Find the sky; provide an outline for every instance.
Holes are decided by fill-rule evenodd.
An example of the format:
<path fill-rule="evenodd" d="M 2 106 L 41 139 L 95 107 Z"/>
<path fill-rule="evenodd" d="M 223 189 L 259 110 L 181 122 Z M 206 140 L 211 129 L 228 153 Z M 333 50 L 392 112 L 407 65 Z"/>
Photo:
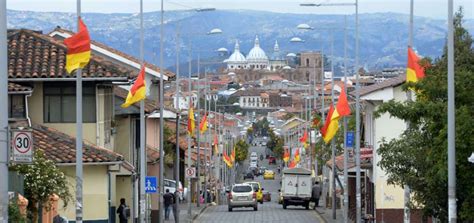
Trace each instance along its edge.
<path fill-rule="evenodd" d="M 171 0 L 165 0 L 164 6 L 165 10 L 180 10 L 210 7 L 223 10 L 226 9 L 240 9 L 261 10 L 286 13 L 304 13 L 327 14 L 350 14 L 354 13 L 354 7 L 349 6 L 325 7 L 300 7 L 299 3 L 350 3 L 356 0 Z M 76 0 L 7 0 L 7 8 L 17 10 L 40 11 L 69 12 L 75 12 L 76 8 Z M 135 13 L 139 11 L 139 0 L 82 0 L 82 12 L 113 13 Z M 359 0 L 359 13 L 365 13 L 388 12 L 409 13 L 409 5 L 410 0 Z M 414 12 L 416 16 L 420 16 L 441 19 L 447 19 L 447 0 L 414 0 Z M 474 0 L 454 0 L 455 10 L 460 6 L 464 6 L 465 18 L 474 19 Z M 144 11 L 160 11 L 160 0 L 144 0 Z"/>

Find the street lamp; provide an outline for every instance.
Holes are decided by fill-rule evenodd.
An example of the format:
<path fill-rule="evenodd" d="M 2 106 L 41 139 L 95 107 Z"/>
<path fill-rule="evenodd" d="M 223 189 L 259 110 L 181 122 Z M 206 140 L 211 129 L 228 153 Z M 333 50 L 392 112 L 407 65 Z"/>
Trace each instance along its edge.
<path fill-rule="evenodd" d="M 222 30 L 218 28 L 215 28 L 213 29 L 207 33 L 209 35 L 222 34 L 223 31 Z"/>
<path fill-rule="evenodd" d="M 290 39 L 290 42 L 296 43 L 305 42 L 305 41 L 298 37 L 294 37 Z"/>

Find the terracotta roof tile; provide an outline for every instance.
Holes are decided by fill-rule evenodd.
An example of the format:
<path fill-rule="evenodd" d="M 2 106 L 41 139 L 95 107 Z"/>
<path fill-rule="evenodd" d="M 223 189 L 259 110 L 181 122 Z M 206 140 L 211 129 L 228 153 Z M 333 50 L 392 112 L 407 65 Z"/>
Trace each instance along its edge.
<path fill-rule="evenodd" d="M 8 85 L 8 92 L 11 93 L 22 93 L 31 92 L 32 90 L 32 88 L 27 86 L 19 85 L 21 84 L 13 83 L 9 82 Z"/>
<path fill-rule="evenodd" d="M 52 160 L 56 163 L 76 163 L 75 153 L 76 155 L 75 142 L 75 138 L 51 128 L 44 126 L 35 124 L 32 126 L 33 132 L 34 144 L 35 148 L 43 151 L 48 159 Z M 123 161 L 123 157 L 119 154 L 104 148 L 103 148 L 84 142 L 83 153 L 83 163 L 98 163 L 119 161 Z"/>
<path fill-rule="evenodd" d="M 8 30 L 8 77 L 10 80 L 28 78 L 28 79 L 43 78 L 74 78 L 76 74 L 72 75 L 67 74 L 65 69 L 66 55 L 67 48 L 62 42 L 43 34 L 30 30 L 23 29 L 19 30 Z M 104 60 L 104 59 L 96 55 L 92 55 L 90 63 L 83 69 L 82 78 L 100 78 L 123 79 L 128 79 L 132 73 L 131 70 Z"/>
<path fill-rule="evenodd" d="M 90 40 L 92 44 L 118 55 L 123 57 L 136 63 L 140 63 L 140 60 L 130 55 L 101 43 L 93 40 Z M 64 29 L 58 26 L 53 31 L 49 33 L 58 32 L 66 33 L 70 35 L 76 34 L 75 33 L 69 30 Z M 159 67 L 153 64 L 145 62 L 145 66 L 148 68 L 153 70 L 160 73 L 161 69 Z M 167 70 L 165 70 L 165 75 L 171 78 L 175 77 L 174 73 Z"/>

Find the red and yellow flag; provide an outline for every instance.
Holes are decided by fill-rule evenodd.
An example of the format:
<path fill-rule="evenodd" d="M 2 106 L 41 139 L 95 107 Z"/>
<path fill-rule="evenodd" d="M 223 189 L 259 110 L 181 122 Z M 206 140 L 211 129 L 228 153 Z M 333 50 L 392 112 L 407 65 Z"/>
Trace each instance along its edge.
<path fill-rule="evenodd" d="M 300 160 L 300 156 L 299 151 L 301 149 L 297 148 L 296 149 L 295 154 L 293 159 L 297 164 Z"/>
<path fill-rule="evenodd" d="M 200 128 L 200 133 L 203 134 L 206 132 L 207 128 L 207 115 L 206 113 L 201 121 L 199 128 Z"/>
<path fill-rule="evenodd" d="M 218 154 L 218 138 L 216 133 L 214 136 L 214 154 Z"/>
<path fill-rule="evenodd" d="M 126 108 L 133 104 L 142 100 L 146 98 L 146 93 L 145 72 L 145 68 L 143 65 L 142 67 L 139 74 L 137 78 L 131 87 L 125 101 L 121 106 L 122 108 Z"/>
<path fill-rule="evenodd" d="M 294 168 L 295 168 L 297 163 L 294 159 L 288 164 L 288 168 L 291 168 L 289 169 Z"/>
<path fill-rule="evenodd" d="M 335 110 L 334 107 L 331 103 L 330 108 L 325 124 L 321 130 L 321 133 L 326 144 L 334 137 L 338 130 L 339 125 L 338 121 L 340 116 L 339 115 L 336 108 Z"/>
<path fill-rule="evenodd" d="M 307 130 L 305 130 L 303 135 L 304 136 L 300 137 L 299 141 L 302 143 L 305 143 L 306 142 L 308 138 L 308 134 Z"/>
<path fill-rule="evenodd" d="M 341 93 L 340 93 L 336 107 L 336 111 L 337 110 L 340 117 L 348 116 L 352 113 L 351 112 L 347 98 L 347 96 L 344 87 L 342 87 Z"/>
<path fill-rule="evenodd" d="M 193 103 L 191 100 L 190 103 L 188 113 L 188 134 L 192 137 L 194 136 L 195 124 L 195 120 L 193 108 Z"/>
<path fill-rule="evenodd" d="M 410 46 L 408 49 L 408 59 L 406 79 L 407 82 L 417 82 L 421 79 L 425 77 L 424 68 L 424 67 L 419 64 L 420 60 L 420 59 L 416 54 Z"/>
<path fill-rule="evenodd" d="M 74 35 L 64 40 L 64 44 L 67 46 L 66 65 L 65 67 L 67 72 L 71 74 L 76 69 L 85 67 L 89 63 L 91 55 L 90 38 L 87 28 L 80 18 L 78 22 L 79 27 L 78 32 Z"/>
<path fill-rule="evenodd" d="M 233 165 L 233 164 L 230 157 L 228 156 L 226 150 L 224 150 L 223 153 L 223 160 L 227 165 L 228 167 L 232 167 Z"/>
<path fill-rule="evenodd" d="M 235 163 L 235 154 L 236 156 L 235 151 L 235 147 L 234 147 L 231 153 L 231 156 L 230 156 L 232 163 Z"/>
<path fill-rule="evenodd" d="M 283 160 L 286 164 L 289 160 L 290 156 L 289 152 L 287 148 L 286 147 L 283 155 Z"/>

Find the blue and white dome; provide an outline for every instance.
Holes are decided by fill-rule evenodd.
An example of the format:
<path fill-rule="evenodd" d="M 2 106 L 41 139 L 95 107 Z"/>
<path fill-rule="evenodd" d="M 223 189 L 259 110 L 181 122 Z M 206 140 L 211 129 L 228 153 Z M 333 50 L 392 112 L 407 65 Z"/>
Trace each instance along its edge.
<path fill-rule="evenodd" d="M 254 47 L 251 49 L 246 58 L 248 62 L 268 62 L 268 58 L 266 54 L 260 46 L 258 36 L 256 36 Z"/>
<path fill-rule="evenodd" d="M 238 40 L 236 40 L 234 51 L 229 58 L 224 61 L 225 63 L 226 61 L 228 69 L 239 69 L 246 68 L 247 61 L 245 57 L 240 51 L 240 46 L 238 42 Z"/>

